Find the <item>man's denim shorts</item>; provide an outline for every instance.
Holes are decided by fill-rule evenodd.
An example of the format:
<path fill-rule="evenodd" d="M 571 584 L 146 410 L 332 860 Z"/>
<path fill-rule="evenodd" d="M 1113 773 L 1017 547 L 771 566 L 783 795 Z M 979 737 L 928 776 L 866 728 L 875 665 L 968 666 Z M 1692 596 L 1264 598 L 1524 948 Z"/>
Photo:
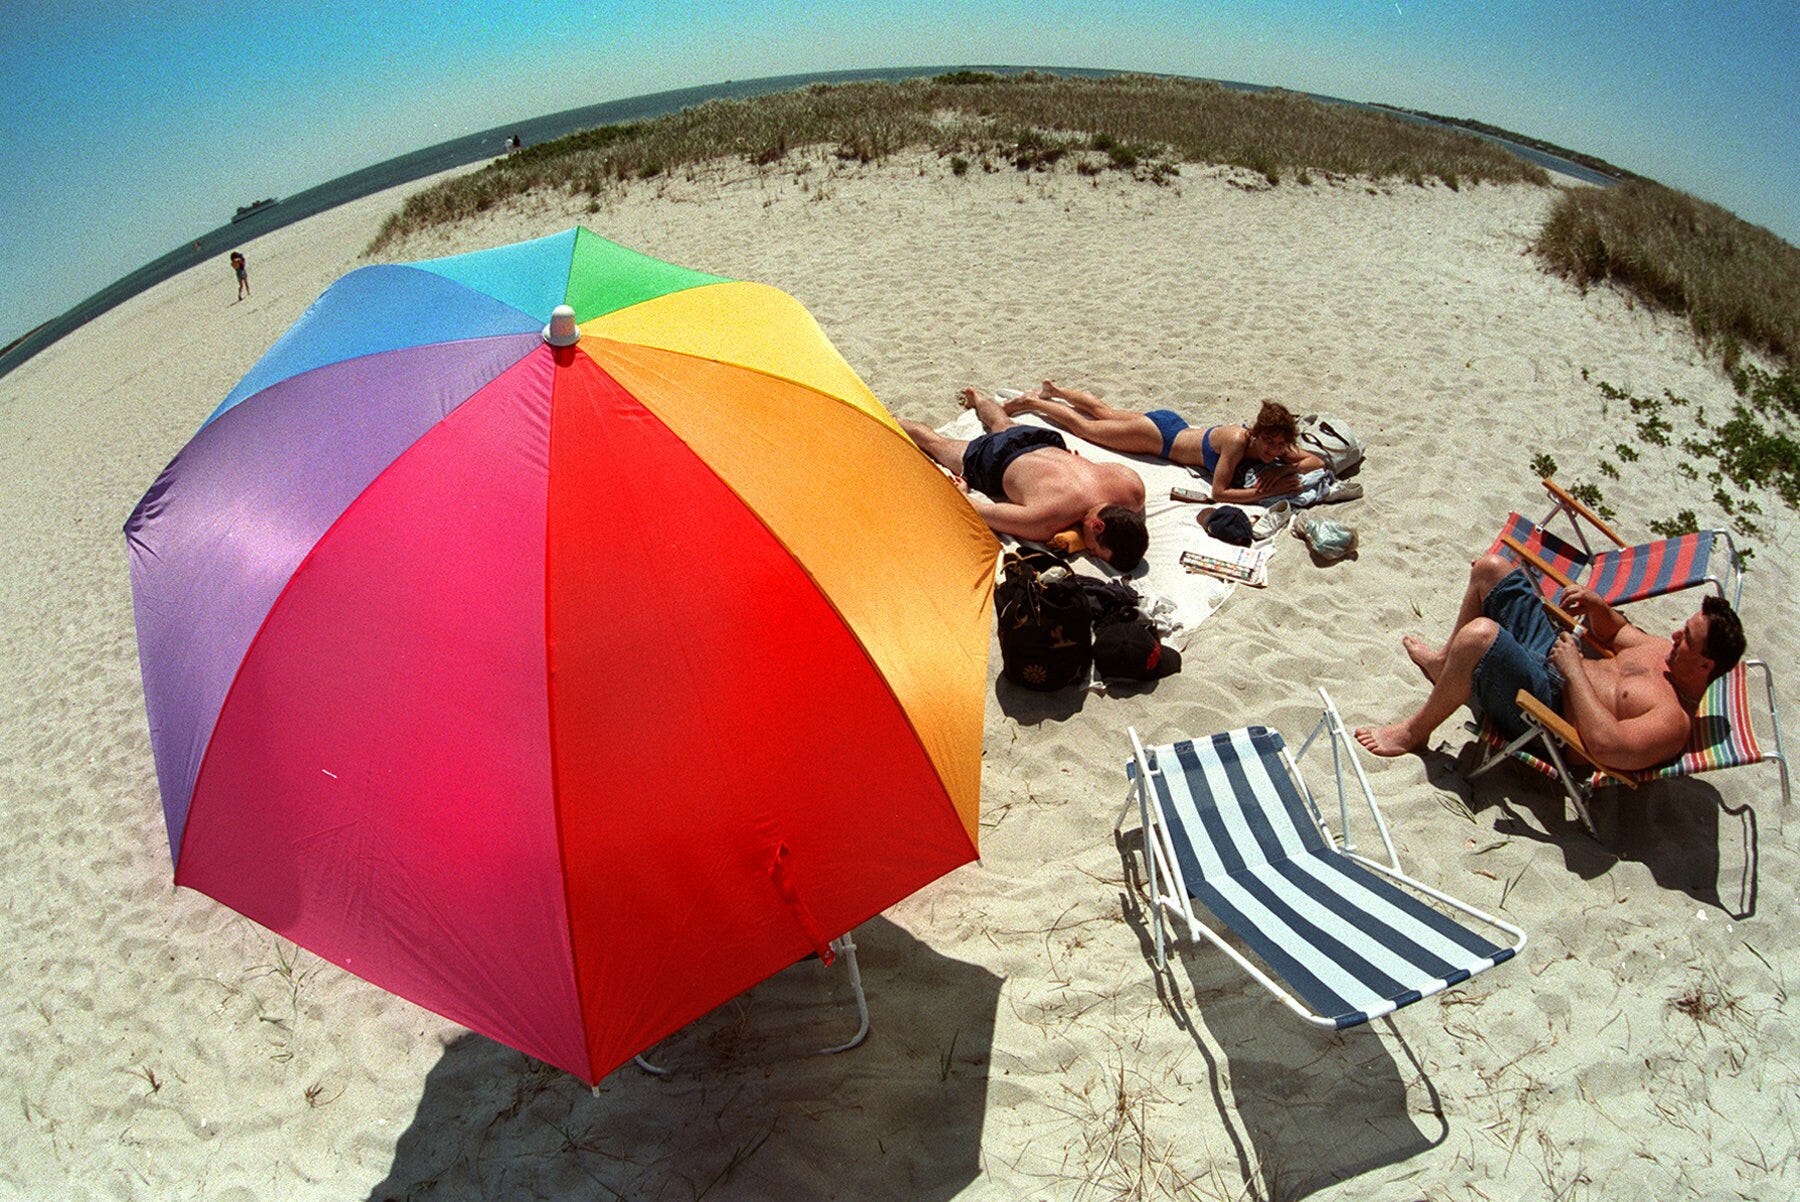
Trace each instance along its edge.
<path fill-rule="evenodd" d="M 1492 587 L 1483 602 L 1483 614 L 1498 623 L 1500 631 L 1473 671 L 1471 703 L 1511 739 L 1528 730 L 1515 696 L 1521 687 L 1559 713 L 1563 679 L 1546 658 L 1560 632 L 1545 612 L 1539 594 L 1524 571 L 1514 569 Z"/>

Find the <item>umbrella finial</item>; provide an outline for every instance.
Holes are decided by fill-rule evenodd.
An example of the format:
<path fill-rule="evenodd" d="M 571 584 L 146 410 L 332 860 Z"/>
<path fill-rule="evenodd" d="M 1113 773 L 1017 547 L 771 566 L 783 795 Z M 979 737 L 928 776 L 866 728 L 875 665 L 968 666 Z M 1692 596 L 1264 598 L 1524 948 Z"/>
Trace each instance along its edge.
<path fill-rule="evenodd" d="M 546 342 L 553 346 L 561 347 L 573 345 L 579 341 L 580 331 L 575 322 L 573 309 L 567 305 L 559 305 L 553 310 L 550 322 L 542 331 L 542 336 Z"/>

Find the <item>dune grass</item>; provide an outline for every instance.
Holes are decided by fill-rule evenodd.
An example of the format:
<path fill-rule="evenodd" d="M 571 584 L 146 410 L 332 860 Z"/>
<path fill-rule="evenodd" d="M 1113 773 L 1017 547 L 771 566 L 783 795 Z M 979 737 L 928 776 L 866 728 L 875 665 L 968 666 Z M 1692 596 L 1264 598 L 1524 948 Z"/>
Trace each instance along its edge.
<path fill-rule="evenodd" d="M 819 151 L 863 164 L 919 148 L 943 157 L 954 175 L 981 170 L 1120 172 L 1151 184 L 1169 184 L 1185 163 L 1217 164 L 1253 172 L 1264 186 L 1354 178 L 1415 184 L 1550 183 L 1544 170 L 1478 137 L 1280 91 L 1247 94 L 1202 81 L 1130 75 L 1101 80 L 959 71 L 930 78 L 809 87 L 748 100 L 715 101 L 652 120 L 601 127 L 532 147 L 414 195 L 384 223 L 366 251 L 373 256 L 414 232 L 458 221 L 534 191 L 590 197 L 709 161 L 737 159 L 768 168 Z M 1800 252 L 1771 233 L 1707 203 L 1635 176 L 1610 189 L 1566 189 L 1533 244 L 1552 269 L 1584 288 L 1604 281 L 1689 319 L 1699 340 L 1717 351 L 1730 371 L 1749 348 L 1791 367 L 1800 348 Z"/>
<path fill-rule="evenodd" d="M 533 147 L 415 195 L 386 222 L 368 249 L 372 254 L 415 231 L 459 220 L 536 189 L 595 197 L 632 179 L 650 179 L 701 161 L 736 158 L 771 166 L 804 149 L 825 148 L 841 159 L 867 163 L 920 147 L 952 160 L 959 175 L 978 162 L 985 170 L 1075 170 L 1087 175 L 1116 170 L 1151 183 L 1166 184 L 1179 174 L 1179 163 L 1215 163 L 1254 171 L 1272 187 L 1288 179 L 1305 186 L 1321 175 L 1461 186 L 1478 182 L 1549 182 L 1543 170 L 1475 137 L 1283 92 L 1249 94 L 1198 81 L 1132 76 L 1093 81 L 1033 73 L 1010 76 L 961 71 L 928 79 L 814 86 L 744 101 L 715 101 L 657 119 L 594 129 Z"/>
<path fill-rule="evenodd" d="M 1751 347 L 1791 367 L 1800 351 L 1800 249 L 1714 205 L 1648 180 L 1631 180 L 1607 189 L 1569 189 L 1558 201 L 1533 246 L 1554 270 L 1584 288 L 1600 281 L 1613 283 L 1650 305 L 1687 317 L 1701 342 L 1718 350 L 1728 371 L 1736 368 L 1742 351 Z"/>

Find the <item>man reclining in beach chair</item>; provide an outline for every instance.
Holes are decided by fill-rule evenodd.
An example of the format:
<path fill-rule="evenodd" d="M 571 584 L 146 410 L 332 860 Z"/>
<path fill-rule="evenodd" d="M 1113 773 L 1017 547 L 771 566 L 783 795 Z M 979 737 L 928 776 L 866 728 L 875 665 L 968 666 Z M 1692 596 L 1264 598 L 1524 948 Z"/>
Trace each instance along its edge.
<path fill-rule="evenodd" d="M 1562 592 L 1562 604 L 1581 623 L 1600 658 L 1584 659 L 1575 638 L 1555 625 L 1526 573 L 1499 556 L 1488 555 L 1474 561 L 1461 607 L 1447 642 L 1439 649 L 1409 634 L 1402 645 L 1433 686 L 1423 706 L 1411 716 L 1389 726 L 1357 729 L 1356 738 L 1375 755 L 1396 756 L 1423 748 L 1433 731 L 1465 701 L 1481 711 L 1511 740 L 1531 731 L 1516 699 L 1523 690 L 1569 721 L 1594 761 L 1620 771 L 1650 769 L 1678 757 L 1690 740 L 1695 712 L 1710 683 L 1736 666 L 1746 645 L 1737 615 L 1723 598 L 1711 597 L 1667 638 L 1641 631 L 1592 591 L 1576 585 Z"/>
<path fill-rule="evenodd" d="M 1296 756 L 1289 753 L 1279 733 L 1260 726 L 1145 749 L 1132 729 L 1133 760 L 1128 767 L 1143 826 L 1143 848 L 1158 970 L 1166 965 L 1164 910 L 1185 922 L 1189 936 L 1213 943 L 1297 1014 L 1317 1026 L 1340 1029 L 1364 1023 L 1450 987 L 1515 955 L 1527 942 L 1523 931 L 1403 875 L 1384 821 L 1332 701 L 1322 688 L 1323 714 Z M 1334 838 L 1298 765 L 1322 733 L 1327 735 L 1335 774 L 1341 837 Z M 1386 865 L 1357 854 L 1351 842 L 1343 760 L 1348 758 L 1388 855 Z M 1191 902 L 1198 901 L 1243 944 L 1268 972 L 1200 920 Z M 1498 942 L 1457 917 L 1463 914 L 1511 938 Z"/>
<path fill-rule="evenodd" d="M 1597 763 L 1572 725 L 1524 689 L 1516 696 L 1530 729 L 1510 741 L 1490 720 L 1470 724 L 1473 732 L 1490 752 L 1468 776 L 1473 779 L 1510 757 L 1561 783 L 1582 824 L 1591 832 L 1595 830 L 1587 803 L 1596 789 L 1608 783 L 1628 787 L 1771 761 L 1777 765 L 1783 805 L 1791 803 L 1791 791 L 1770 667 L 1763 660 L 1745 659 L 1707 687 L 1692 723 L 1689 741 L 1679 757 L 1655 767 L 1633 771 L 1613 769 Z M 1747 669 L 1759 669 L 1763 674 L 1765 710 L 1773 736 L 1773 750 L 1760 743 L 1752 718 Z"/>
<path fill-rule="evenodd" d="M 1515 512 L 1511 513 L 1489 552 L 1524 564 L 1537 575 L 1539 588 L 1553 601 L 1573 582 L 1578 582 L 1613 606 L 1709 584 L 1720 597 L 1727 597 L 1726 579 L 1731 580 L 1730 598 L 1735 606 L 1741 600 L 1742 564 L 1728 529 L 1699 530 L 1631 547 L 1606 522 L 1547 476 L 1542 482 L 1553 504 L 1543 520 L 1535 523 Z M 1566 517 L 1580 543 L 1579 548 L 1554 534 L 1546 526 L 1559 515 Z M 1595 553 L 1587 540 L 1589 527 L 1614 545 Z"/>

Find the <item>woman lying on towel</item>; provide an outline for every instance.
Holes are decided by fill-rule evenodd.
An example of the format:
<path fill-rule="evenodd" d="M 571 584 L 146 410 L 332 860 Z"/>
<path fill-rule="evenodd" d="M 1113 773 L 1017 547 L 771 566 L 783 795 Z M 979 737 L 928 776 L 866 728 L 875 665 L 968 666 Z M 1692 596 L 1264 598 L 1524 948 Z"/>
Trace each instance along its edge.
<path fill-rule="evenodd" d="M 1248 425 L 1216 424 L 1200 430 L 1169 409 L 1144 413 L 1114 408 L 1089 393 L 1061 388 L 1047 379 L 1037 388 L 1004 403 L 1007 414 L 1033 413 L 1091 443 L 1117 452 L 1157 456 L 1178 465 L 1197 468 L 1212 477 L 1212 498 L 1219 502 L 1261 504 L 1315 490 L 1308 476 L 1325 468 L 1321 458 L 1296 448 L 1297 424 L 1292 412 L 1276 402 L 1263 402 L 1254 422 Z M 1333 490 L 1347 492 L 1356 486 L 1318 480 L 1320 495 L 1300 501 L 1351 499 L 1332 495 Z M 1249 481 L 1239 480 L 1251 468 Z"/>

